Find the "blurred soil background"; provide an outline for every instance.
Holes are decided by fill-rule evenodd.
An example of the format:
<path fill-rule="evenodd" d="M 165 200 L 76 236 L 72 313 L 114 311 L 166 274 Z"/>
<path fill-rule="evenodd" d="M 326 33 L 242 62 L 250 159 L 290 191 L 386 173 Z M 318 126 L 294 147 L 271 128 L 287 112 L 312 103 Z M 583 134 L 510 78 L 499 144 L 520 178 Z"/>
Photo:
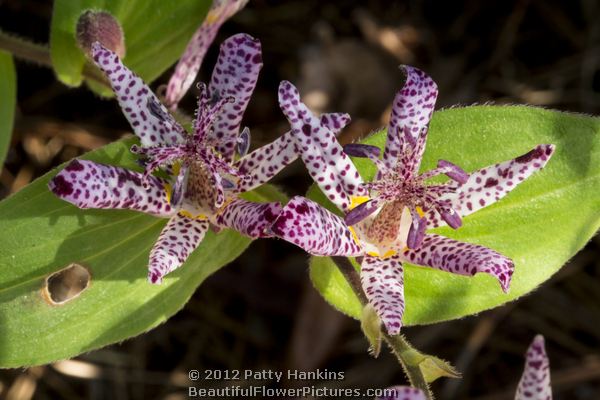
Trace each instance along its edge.
<path fill-rule="evenodd" d="M 246 32 L 262 40 L 265 65 L 244 123 L 252 128 L 253 148 L 268 142 L 288 129 L 277 104 L 276 87 L 283 78 L 298 84 L 306 102 L 316 111 L 344 111 L 353 115 L 353 123 L 343 132 L 342 141 L 350 141 L 385 125 L 393 95 L 403 84 L 398 64 L 411 64 L 426 70 L 440 85 L 438 108 L 477 103 L 524 103 L 567 111 L 600 114 L 600 4 L 597 0 L 413 1 L 296 1 L 254 0 L 223 27 L 207 57 L 200 77 L 206 82 L 218 52 L 218 43 L 233 33 Z M 208 279 L 197 291 L 187 306 L 162 326 L 136 338 L 66 361 L 26 370 L 0 370 L 0 399 L 47 399 L 186 399 L 189 369 L 315 370 L 344 371 L 345 380 L 304 382 L 316 386 L 362 388 L 405 384 L 404 376 L 394 358 L 384 349 L 378 359 L 371 358 L 357 322 L 336 312 L 320 298 L 308 279 L 307 255 L 283 241 L 258 240 L 240 258 Z M 448 359 L 464 374 L 461 380 L 440 379 L 432 386 L 439 399 L 512 399 L 523 367 L 523 353 L 536 333 L 544 334 L 550 358 L 555 399 L 600 399 L 600 285 L 599 242 L 596 238 L 553 278 L 534 293 L 518 301 L 477 316 L 430 326 L 404 328 L 405 335 L 422 351 Z M 54 166 L 131 132 L 115 101 L 103 101 L 84 88 L 70 89 L 56 81 L 51 70 L 18 61 L 18 106 L 12 147 L 0 177 L 0 198 L 13 193 Z M 39 0 L 0 0 L 0 28 L 47 44 L 52 2 Z M 304 193 L 310 183 L 302 165 L 297 162 L 274 181 L 291 195 Z M 180 108 L 193 113 L 194 93 L 188 94 Z M 168 80 L 169 70 L 153 87 Z M 228 383 L 216 380 L 209 384 L 219 387 Z"/>

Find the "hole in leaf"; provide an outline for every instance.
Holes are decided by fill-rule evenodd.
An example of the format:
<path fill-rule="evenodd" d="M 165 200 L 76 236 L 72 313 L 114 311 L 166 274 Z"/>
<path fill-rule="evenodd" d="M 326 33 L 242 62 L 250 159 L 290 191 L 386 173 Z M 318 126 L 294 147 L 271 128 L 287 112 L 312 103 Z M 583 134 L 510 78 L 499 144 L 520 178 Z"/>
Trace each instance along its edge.
<path fill-rule="evenodd" d="M 48 276 L 43 289 L 43 295 L 48 302 L 53 305 L 61 305 L 79 296 L 89 285 L 91 279 L 91 275 L 87 268 L 75 263 L 73 263 L 65 268 Z"/>

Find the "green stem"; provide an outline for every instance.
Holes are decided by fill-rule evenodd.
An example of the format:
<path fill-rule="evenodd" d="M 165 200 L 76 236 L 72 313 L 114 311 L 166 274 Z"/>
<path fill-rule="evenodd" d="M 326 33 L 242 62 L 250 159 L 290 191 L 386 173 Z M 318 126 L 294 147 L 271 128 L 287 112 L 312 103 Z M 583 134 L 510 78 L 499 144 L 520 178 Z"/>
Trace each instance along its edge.
<path fill-rule="evenodd" d="M 355 294 L 359 299 L 363 307 L 368 303 L 366 296 L 363 290 L 359 275 L 352 263 L 348 259 L 347 257 L 333 256 L 331 258 L 344 276 L 346 280 L 350 285 L 352 289 Z"/>
<path fill-rule="evenodd" d="M 433 400 L 433 395 L 426 380 L 419 366 L 410 355 L 415 353 L 415 351 L 408 341 L 401 335 L 392 336 L 383 331 L 383 338 L 396 356 L 402 367 L 411 385 L 423 391 L 426 395 L 426 399 Z M 347 257 L 341 257 L 333 256 L 332 259 L 351 287 L 356 296 L 358 297 L 364 308 L 368 303 L 366 296 L 362 288 L 359 274 Z"/>
<path fill-rule="evenodd" d="M 384 339 L 402 365 L 407 376 L 412 386 L 418 388 L 424 392 L 427 399 L 433 399 L 433 395 L 425 378 L 418 364 L 411 362 L 410 357 L 415 351 L 408 341 L 401 335 L 391 336 L 387 333 L 383 333 Z"/>
<path fill-rule="evenodd" d="M 12 35 L 0 30 L 0 50 L 4 50 L 10 53 L 15 57 L 19 59 L 35 63 L 39 65 L 52 68 L 53 66 L 48 45 L 42 45 L 31 42 L 28 40 Z M 110 85 L 104 76 L 95 68 L 88 64 L 86 64 L 81 74 L 86 78 L 94 81 L 109 88 Z"/>

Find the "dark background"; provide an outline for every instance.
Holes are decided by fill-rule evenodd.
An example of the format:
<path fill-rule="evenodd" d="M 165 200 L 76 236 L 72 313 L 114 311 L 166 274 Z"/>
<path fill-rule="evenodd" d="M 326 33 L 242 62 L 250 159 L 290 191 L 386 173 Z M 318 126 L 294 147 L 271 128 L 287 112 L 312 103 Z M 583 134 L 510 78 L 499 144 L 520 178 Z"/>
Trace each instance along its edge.
<path fill-rule="evenodd" d="M 438 108 L 477 103 L 524 103 L 569 111 L 596 114 L 600 113 L 600 4 L 597 0 L 449 1 L 280 1 L 252 0 L 248 6 L 223 27 L 215 43 L 234 33 L 246 32 L 262 40 L 265 66 L 244 123 L 252 128 L 254 146 L 269 142 L 287 129 L 276 101 L 276 88 L 282 78 L 297 83 L 310 106 L 317 111 L 345 111 L 354 117 L 340 140 L 349 141 L 385 125 L 392 97 L 403 83 L 397 64 L 411 64 L 426 70 L 440 85 Z M 370 357 L 358 323 L 332 310 L 313 289 L 307 275 L 307 255 L 283 241 L 258 240 L 240 258 L 206 280 L 183 310 L 157 329 L 138 337 L 61 363 L 24 370 L 0 370 L 0 399 L 186 399 L 189 369 L 266 369 L 282 371 L 289 369 L 344 371 L 344 381 L 308 381 L 307 385 L 360 388 L 383 387 L 406 382 L 394 358 L 385 349 L 377 360 Z M 523 353 L 536 333 L 544 334 L 551 363 L 555 399 L 600 399 L 600 317 L 600 271 L 597 240 L 593 241 L 545 285 L 523 299 L 475 317 L 430 326 L 406 328 L 402 330 L 417 348 L 453 362 L 463 373 L 463 380 L 440 379 L 432 385 L 439 399 L 512 399 L 523 365 Z M 130 130 L 115 101 L 101 100 L 84 88 L 70 89 L 57 82 L 50 70 L 18 61 L 18 106 L 12 147 L 0 177 L 0 197 L 16 191 L 53 166 L 122 136 Z M 47 43 L 52 1 L 0 0 L 0 27 L 42 43 Z M 302 165 L 297 162 L 274 180 L 287 194 L 302 194 L 310 184 Z M 200 76 L 206 81 L 218 51 L 215 44 L 209 53 Z M 181 108 L 191 114 L 194 108 L 194 92 L 183 100 Z M 168 80 L 169 70 L 153 87 Z"/>

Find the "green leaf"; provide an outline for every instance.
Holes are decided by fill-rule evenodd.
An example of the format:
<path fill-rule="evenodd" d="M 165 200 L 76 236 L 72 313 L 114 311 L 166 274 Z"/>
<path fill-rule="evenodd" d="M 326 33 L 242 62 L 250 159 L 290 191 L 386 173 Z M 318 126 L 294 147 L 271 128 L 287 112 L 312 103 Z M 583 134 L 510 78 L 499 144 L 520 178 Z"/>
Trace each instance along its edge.
<path fill-rule="evenodd" d="M 229 229 L 217 234 L 209 232 L 200 246 L 182 267 L 167 276 L 162 285 L 151 285 L 146 280 L 149 252 L 166 221 L 139 213 L 122 210 L 81 210 L 55 197 L 47 188 L 47 182 L 58 171 L 54 170 L 40 178 L 16 194 L 0 203 L 0 327 L 0 367 L 16 367 L 40 364 L 71 357 L 142 333 L 162 323 L 182 307 L 205 278 L 241 254 L 251 240 Z M 91 271 L 91 284 L 77 297 L 60 306 L 48 304 L 41 292 L 47 276 L 71 264 L 78 263 Z M 133 141 L 129 140 L 114 143 L 88 154 L 84 158 L 134 169 L 135 163 L 128 149 Z M 272 187 L 267 186 L 261 191 L 248 193 L 247 197 L 258 202 L 284 198 Z"/>
<path fill-rule="evenodd" d="M 442 377 L 455 378 L 461 378 L 461 373 L 457 371 L 455 367 L 448 362 L 437 357 L 425 354 L 413 348 L 403 351 L 401 358 L 409 365 L 413 365 L 418 366 L 421 371 L 426 382 L 431 383 Z"/>
<path fill-rule="evenodd" d="M 467 277 L 407 264 L 405 270 L 405 287 L 406 307 L 403 324 L 410 325 L 432 323 L 471 315 L 518 298 L 531 291 L 548 279 L 590 240 L 600 225 L 600 119 L 522 106 L 476 106 L 444 110 L 434 113 L 423 163 L 423 171 L 434 168 L 438 159 L 445 159 L 457 164 L 469 172 L 522 155 L 538 144 L 553 143 L 558 148 L 544 170 L 535 174 L 500 201 L 463 219 L 463 227 L 456 231 L 446 227 L 433 231 L 448 237 L 489 247 L 513 259 L 516 265 L 509 294 L 504 294 L 495 278 L 485 274 Z M 346 282 L 329 258 L 314 258 L 311 262 L 311 277 L 315 286 L 331 304 L 343 312 L 358 319 L 363 309 Z M 375 171 L 371 163 L 363 159 L 355 159 L 355 163 L 364 178 L 370 181 Z M 386 135 L 381 132 L 368 138 L 365 142 L 383 147 Z M 308 196 L 333 209 L 319 190 L 313 187 Z"/>
<path fill-rule="evenodd" d="M 0 51 L 0 84 L 0 169 L 4 161 L 9 147 L 12 134 L 16 101 L 16 73 L 13 61 L 11 55 L 5 52 Z"/>
<path fill-rule="evenodd" d="M 421 361 L 418 364 L 420 368 L 427 383 L 431 383 L 438 379 L 442 377 L 455 378 L 461 378 L 461 374 L 448 362 L 437 357 L 427 355 L 420 353 L 422 357 Z"/>
<path fill-rule="evenodd" d="M 53 66 L 60 81 L 71 86 L 79 86 L 83 80 L 82 72 L 87 59 L 77 45 L 75 37 L 75 29 L 78 18 L 86 10 L 91 9 L 109 11 L 120 23 L 125 34 L 126 54 L 123 62 L 139 75 L 148 83 L 155 79 L 179 58 L 192 35 L 202 22 L 210 5 L 210 0 L 180 0 L 174 1 L 152 0 L 55 0 L 51 25 L 50 49 Z M 94 90 L 106 95 L 112 94 L 90 81 Z"/>

